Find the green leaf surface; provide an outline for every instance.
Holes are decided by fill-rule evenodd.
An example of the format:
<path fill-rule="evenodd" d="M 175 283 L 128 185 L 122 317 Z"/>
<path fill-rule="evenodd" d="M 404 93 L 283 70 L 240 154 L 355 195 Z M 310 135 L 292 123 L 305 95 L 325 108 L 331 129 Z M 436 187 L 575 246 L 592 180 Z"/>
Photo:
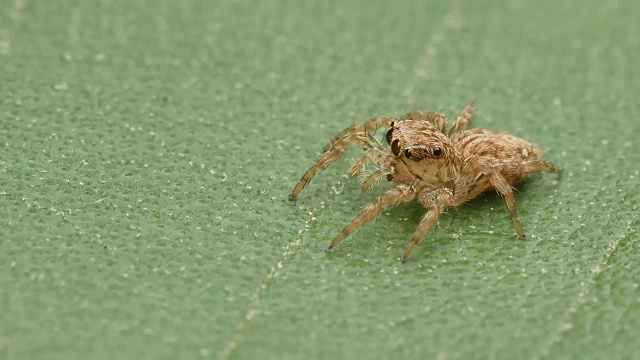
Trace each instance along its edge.
<path fill-rule="evenodd" d="M 639 221 L 640 111 L 640 7 L 638 1 L 340 1 L 48 0 L 0 0 L 0 359 L 338 359 L 342 358 L 463 359 L 640 359 Z M 548 151 L 547 158 L 565 170 L 562 176 L 537 173 L 518 187 L 517 203 L 529 240 L 519 242 L 501 198 L 488 195 L 446 212 L 404 265 L 398 259 L 425 210 L 413 202 L 389 210 L 350 236 L 331 254 L 325 247 L 357 211 L 391 185 L 386 182 L 362 195 L 357 181 L 345 177 L 357 148 L 315 178 L 294 204 L 286 196 L 329 139 L 345 127 L 375 115 L 400 115 L 413 108 L 443 111 L 451 118 L 472 100 L 480 110 L 471 125 L 520 135 Z"/>

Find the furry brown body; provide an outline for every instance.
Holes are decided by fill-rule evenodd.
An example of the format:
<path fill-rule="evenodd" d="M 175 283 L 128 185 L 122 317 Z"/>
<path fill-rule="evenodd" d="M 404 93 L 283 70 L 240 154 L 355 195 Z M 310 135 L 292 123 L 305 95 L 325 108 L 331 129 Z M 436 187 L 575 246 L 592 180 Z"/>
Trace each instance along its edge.
<path fill-rule="evenodd" d="M 383 209 L 416 198 L 428 211 L 422 219 L 402 258 L 405 262 L 415 246 L 436 222 L 439 214 L 448 207 L 457 206 L 490 189 L 495 189 L 504 199 L 519 237 L 524 238 L 524 231 L 516 210 L 512 185 L 531 172 L 540 171 L 560 172 L 560 170 L 540 157 L 544 154 L 525 140 L 511 135 L 479 129 L 464 130 L 476 109 L 468 105 L 457 118 L 450 132 L 446 134 L 447 122 L 443 114 L 433 112 L 413 111 L 403 120 L 396 120 L 386 117 L 379 117 L 347 128 L 334 139 L 320 159 L 307 171 L 289 196 L 293 201 L 314 175 L 332 163 L 353 143 L 361 145 L 366 149 L 363 157 L 353 166 L 349 174 L 355 176 L 362 172 L 366 164 L 373 162 L 378 168 L 363 181 L 363 190 L 370 188 L 383 176 L 399 185 L 381 195 L 375 202 L 368 205 L 336 236 L 329 247 L 331 249 L 356 229 L 379 214 Z M 385 138 L 390 148 L 385 147 L 370 133 L 381 127 L 388 128 Z"/>

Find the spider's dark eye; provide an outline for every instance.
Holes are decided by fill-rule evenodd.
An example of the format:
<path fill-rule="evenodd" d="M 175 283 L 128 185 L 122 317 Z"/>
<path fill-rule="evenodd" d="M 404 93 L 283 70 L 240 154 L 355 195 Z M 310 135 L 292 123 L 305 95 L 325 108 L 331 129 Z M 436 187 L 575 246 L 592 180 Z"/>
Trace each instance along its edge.
<path fill-rule="evenodd" d="M 436 147 L 431 151 L 433 151 L 433 155 L 436 157 L 439 157 L 442 153 L 442 151 L 440 147 Z"/>
<path fill-rule="evenodd" d="M 391 148 L 392 152 L 395 156 L 399 156 L 400 154 L 400 149 L 401 151 L 398 138 L 391 143 Z"/>
<path fill-rule="evenodd" d="M 411 150 L 409 149 L 405 149 L 404 151 L 404 155 L 407 159 L 411 158 Z"/>
<path fill-rule="evenodd" d="M 392 139 L 393 133 L 393 128 L 391 128 L 387 131 L 386 136 L 386 140 L 388 144 L 390 144 Z"/>

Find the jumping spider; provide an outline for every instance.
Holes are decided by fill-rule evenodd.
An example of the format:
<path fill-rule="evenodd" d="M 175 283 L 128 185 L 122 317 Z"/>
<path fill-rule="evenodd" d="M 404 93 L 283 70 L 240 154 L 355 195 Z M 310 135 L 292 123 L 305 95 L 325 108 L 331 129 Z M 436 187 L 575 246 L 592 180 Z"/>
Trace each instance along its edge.
<path fill-rule="evenodd" d="M 331 141 L 320 158 L 302 177 L 289 196 L 290 200 L 295 200 L 300 192 L 316 174 L 327 167 L 341 156 L 352 143 L 363 147 L 364 155 L 354 164 L 349 173 L 352 177 L 360 174 L 369 162 L 375 163 L 376 170 L 369 174 L 362 182 L 363 191 L 369 189 L 384 176 L 389 180 L 400 184 L 380 195 L 375 202 L 368 204 L 331 242 L 328 249 L 333 249 L 352 232 L 381 213 L 384 209 L 415 198 L 429 211 L 423 216 L 402 257 L 404 263 L 417 244 L 436 222 L 439 216 L 446 208 L 460 205 L 493 188 L 503 197 L 519 238 L 525 238 L 524 230 L 516 210 L 512 185 L 530 173 L 537 171 L 560 172 L 559 168 L 542 159 L 543 153 L 527 141 L 511 135 L 480 129 L 465 130 L 475 111 L 474 105 L 468 105 L 457 118 L 453 126 L 447 134 L 447 118 L 441 113 L 414 110 L 401 120 L 395 120 L 389 117 L 376 117 L 345 129 Z M 381 127 L 387 128 L 385 138 L 389 147 L 383 145 L 371 134 Z"/>

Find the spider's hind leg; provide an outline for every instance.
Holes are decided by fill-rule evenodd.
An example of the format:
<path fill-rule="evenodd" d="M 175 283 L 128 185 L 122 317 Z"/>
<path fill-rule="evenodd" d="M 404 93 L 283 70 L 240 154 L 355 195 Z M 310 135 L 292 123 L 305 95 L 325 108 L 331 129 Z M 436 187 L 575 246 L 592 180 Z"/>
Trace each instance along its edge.
<path fill-rule="evenodd" d="M 540 159 L 535 159 L 537 160 L 532 160 L 523 162 L 520 166 L 520 171 L 525 174 L 526 174 L 538 171 L 545 171 L 555 173 L 561 173 L 562 169 L 557 167 L 548 161 Z"/>
<path fill-rule="evenodd" d="M 491 185 L 499 194 L 503 198 L 511 218 L 519 239 L 525 239 L 525 234 L 523 226 L 517 212 L 513 187 L 506 177 L 501 174 L 497 169 L 475 157 L 469 159 L 469 164 L 473 167 L 475 172 L 479 173 L 487 177 Z"/>
<path fill-rule="evenodd" d="M 463 110 L 460 115 L 458 115 L 451 130 L 450 136 L 452 137 L 457 135 L 464 131 L 466 127 L 471 120 L 476 110 L 475 106 L 472 104 L 468 104 Z"/>

